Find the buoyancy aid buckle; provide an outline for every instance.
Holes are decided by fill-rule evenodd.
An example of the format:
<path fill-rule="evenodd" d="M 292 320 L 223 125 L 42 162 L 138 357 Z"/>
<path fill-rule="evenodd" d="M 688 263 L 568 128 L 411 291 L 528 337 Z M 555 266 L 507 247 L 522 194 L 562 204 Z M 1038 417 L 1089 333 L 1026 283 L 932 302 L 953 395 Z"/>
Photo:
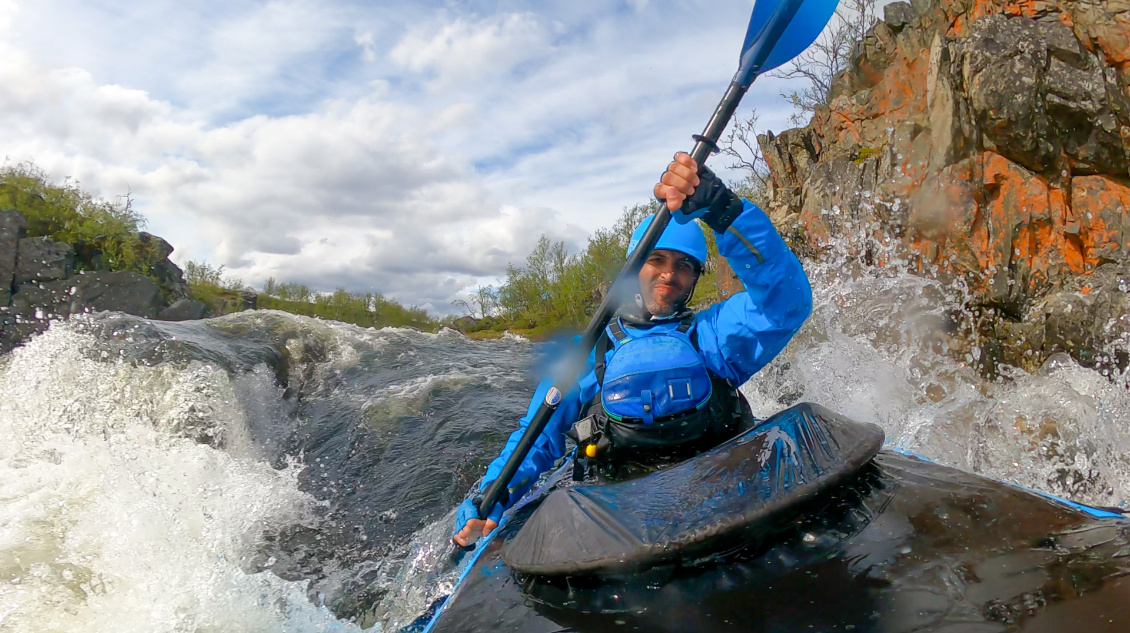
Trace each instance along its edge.
<path fill-rule="evenodd" d="M 575 441 L 581 454 L 586 457 L 595 458 L 609 447 L 610 443 L 604 426 L 596 415 L 590 415 L 573 424 L 567 435 Z"/>

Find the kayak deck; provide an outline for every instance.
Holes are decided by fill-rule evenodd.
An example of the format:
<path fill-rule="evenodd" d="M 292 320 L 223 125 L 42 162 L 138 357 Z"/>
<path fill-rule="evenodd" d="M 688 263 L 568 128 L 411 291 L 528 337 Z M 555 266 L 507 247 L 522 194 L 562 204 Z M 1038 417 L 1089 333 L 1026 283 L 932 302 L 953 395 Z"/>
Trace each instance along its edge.
<path fill-rule="evenodd" d="M 517 510 L 482 549 L 428 629 L 433 632 L 560 631 L 760 632 L 801 631 L 965 632 L 1086 630 L 1090 632 L 1126 631 L 1130 621 L 1130 520 L 1095 515 L 1038 494 L 909 456 L 884 451 L 852 478 L 809 502 L 802 514 L 769 530 L 761 529 L 744 540 L 729 541 L 726 551 L 695 560 L 679 560 L 615 576 L 536 576 L 514 573 L 501 559 L 503 548 L 536 509 L 536 502 Z"/>

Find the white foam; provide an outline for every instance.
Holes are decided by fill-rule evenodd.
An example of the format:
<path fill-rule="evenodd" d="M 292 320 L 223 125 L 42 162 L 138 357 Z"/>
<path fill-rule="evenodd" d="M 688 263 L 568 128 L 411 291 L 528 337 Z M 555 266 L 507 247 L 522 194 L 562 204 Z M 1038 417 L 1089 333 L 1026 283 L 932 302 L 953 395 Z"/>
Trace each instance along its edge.
<path fill-rule="evenodd" d="M 256 458 L 246 435 L 245 417 L 226 372 L 203 365 L 145 367 L 114 360 L 94 360 L 86 356 L 99 342 L 67 326 L 55 327 L 12 355 L 0 369 L 0 437 L 5 438 L 0 448 L 0 631 L 13 632 L 333 631 L 354 629 L 308 601 L 304 583 L 284 582 L 269 572 L 253 573 L 248 562 L 265 527 L 291 524 L 305 516 L 312 500 L 297 489 L 297 468 L 276 470 Z"/>
<path fill-rule="evenodd" d="M 954 354 L 948 345 L 960 346 L 962 340 L 951 338 L 941 325 L 948 319 L 972 319 L 963 309 L 965 289 L 884 268 L 865 267 L 847 259 L 822 263 L 806 262 L 816 296 L 813 316 L 783 354 L 743 387 L 758 415 L 767 416 L 796 401 L 812 401 L 858 420 L 882 424 L 889 445 L 919 453 L 938 462 L 1094 504 L 1117 505 L 1130 500 L 1130 430 L 1130 392 L 1120 383 L 1060 357 L 1055 368 L 1033 375 L 1005 366 L 1002 379 L 986 381 L 976 369 L 976 348 Z"/>

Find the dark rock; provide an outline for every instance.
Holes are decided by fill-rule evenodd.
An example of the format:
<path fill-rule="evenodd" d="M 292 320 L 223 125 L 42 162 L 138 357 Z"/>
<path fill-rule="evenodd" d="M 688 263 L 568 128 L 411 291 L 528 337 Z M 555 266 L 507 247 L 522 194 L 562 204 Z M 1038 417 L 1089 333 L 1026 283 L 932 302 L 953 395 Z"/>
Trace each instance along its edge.
<path fill-rule="evenodd" d="M 167 259 L 170 254 L 174 251 L 174 247 L 161 237 L 153 235 L 147 232 L 140 232 L 138 235 L 140 243 L 149 251 L 152 259 L 157 260 Z"/>
<path fill-rule="evenodd" d="M 1092 59 L 1082 46 L 1071 29 L 1060 21 L 1056 20 L 1051 22 L 1037 22 L 1036 27 L 1049 53 L 1052 57 L 1068 64 L 1080 70 L 1088 70 L 1091 64 Z"/>
<path fill-rule="evenodd" d="M 463 316 L 453 321 L 452 324 L 453 328 L 461 332 L 465 332 L 479 322 L 479 319 L 471 316 Z"/>
<path fill-rule="evenodd" d="M 896 31 L 900 30 L 911 23 L 916 16 L 914 9 L 908 2 L 899 1 L 888 4 L 884 7 L 884 15 L 883 20 L 889 26 Z"/>
<path fill-rule="evenodd" d="M 258 294 L 252 290 L 244 290 L 240 291 L 241 301 L 241 306 L 240 310 L 244 311 L 257 309 L 257 300 Z"/>
<path fill-rule="evenodd" d="M 1056 354 L 1067 353 L 1084 366 L 1098 368 L 1112 368 L 1120 361 L 1107 350 L 1107 344 L 1113 339 L 1126 341 L 1130 336 L 1130 267 L 1125 264 L 1109 264 L 1101 267 L 1088 277 L 1073 280 L 1062 288 L 1051 293 L 1034 305 L 1021 322 L 1012 327 L 1014 337 L 999 337 L 1014 365 L 1025 366 L 1025 359 L 1032 369 L 1045 359 Z"/>
<path fill-rule="evenodd" d="M 1041 95 L 1044 71 L 1047 66 L 1047 48 L 1034 21 L 1023 19 L 1010 19 L 1003 16 L 991 16 L 976 23 L 972 36 L 963 43 L 963 82 L 986 149 L 995 151 L 1034 171 L 1040 171 L 1052 165 L 1055 158 L 1054 146 L 1048 141 L 1048 118 Z"/>
<path fill-rule="evenodd" d="M 58 280 L 41 283 L 26 283 L 19 286 L 17 291 L 12 297 L 11 313 L 12 321 L 11 326 L 6 329 L 4 340 L 0 342 L 0 352 L 6 352 L 29 337 L 47 330 L 51 323 L 68 318 L 72 311 L 72 302 L 74 288 L 70 280 Z"/>
<path fill-rule="evenodd" d="M 16 260 L 18 249 L 19 240 L 23 238 L 26 230 L 26 220 L 23 215 L 13 210 L 0 210 L 0 306 L 8 306 L 15 283 Z"/>
<path fill-rule="evenodd" d="M 160 317 L 167 320 L 201 319 L 204 305 L 187 299 L 187 287 L 181 270 L 167 258 L 174 248 L 165 240 L 147 233 L 139 233 L 139 239 L 149 258 L 149 276 L 131 272 L 111 272 L 98 270 L 102 265 L 102 253 L 88 244 L 78 243 L 72 246 L 42 237 L 27 238 L 25 216 L 14 211 L 0 211 L 0 353 L 6 353 L 29 337 L 47 329 L 51 322 L 84 312 L 113 311 L 149 318 Z M 246 309 L 255 307 L 256 294 L 244 293 L 241 298 Z M 72 277 L 76 265 L 85 269 L 84 273 Z"/>
<path fill-rule="evenodd" d="M 69 279 L 42 283 L 29 283 L 21 285 L 12 298 L 11 311 L 17 322 L 22 323 L 33 321 L 47 321 L 64 319 L 72 313 L 72 301 L 77 290 Z M 81 311 L 81 306 L 76 311 Z"/>
<path fill-rule="evenodd" d="M 93 272 L 76 275 L 68 279 L 37 283 L 23 283 L 12 297 L 10 311 L 10 326 L 6 326 L 0 339 L 0 353 L 6 352 L 35 334 L 45 331 L 51 323 L 85 312 L 114 311 L 154 319 L 166 306 L 159 286 L 149 278 L 134 272 Z"/>
<path fill-rule="evenodd" d="M 157 317 L 159 320 L 170 321 L 177 321 L 198 320 L 202 318 L 205 310 L 205 305 L 198 301 L 185 298 L 181 298 L 160 312 Z"/>
<path fill-rule="evenodd" d="M 35 283 L 65 279 L 71 276 L 74 270 L 74 249 L 68 244 L 53 241 L 45 237 L 32 237 L 21 239 L 18 246 L 16 278 L 16 284 Z"/>
<path fill-rule="evenodd" d="M 187 284 L 184 279 L 182 270 L 167 258 L 175 250 L 166 240 L 143 231 L 139 235 L 139 240 L 149 253 L 149 274 L 156 278 L 167 291 L 170 297 L 175 300 L 187 297 Z"/>
<path fill-rule="evenodd" d="M 97 272 L 76 276 L 71 281 L 74 288 L 72 299 L 72 306 L 77 305 L 93 311 L 116 311 L 153 319 L 165 307 L 160 288 L 152 279 L 134 272 Z"/>
<path fill-rule="evenodd" d="M 1065 155 L 1072 174 L 1127 173 L 1128 164 L 1120 133 L 1117 109 L 1111 100 L 1103 65 L 1097 57 L 1085 52 L 1071 30 L 1061 23 L 1037 22 L 1029 19 L 992 16 L 976 23 L 971 36 L 954 47 L 960 51 L 963 83 L 985 147 L 1037 172 L 1060 169 L 1060 155 Z"/>
<path fill-rule="evenodd" d="M 21 285 L 13 296 L 11 309 L 18 321 L 63 319 L 73 314 L 98 311 L 114 311 L 153 319 L 164 307 L 159 286 L 149 278 L 134 272 L 96 272 L 76 275 L 69 279 L 38 283 L 29 283 Z"/>
<path fill-rule="evenodd" d="M 7 353 L 19 344 L 21 338 L 15 329 L 14 317 L 7 312 L 8 308 L 4 307 L 0 309 L 0 354 Z"/>

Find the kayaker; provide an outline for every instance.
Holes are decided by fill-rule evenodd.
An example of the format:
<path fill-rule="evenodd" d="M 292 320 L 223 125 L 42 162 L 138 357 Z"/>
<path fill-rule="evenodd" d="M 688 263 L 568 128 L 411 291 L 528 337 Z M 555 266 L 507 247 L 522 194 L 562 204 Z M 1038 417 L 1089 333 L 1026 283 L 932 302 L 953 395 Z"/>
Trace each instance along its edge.
<path fill-rule="evenodd" d="M 751 417 L 737 388 L 768 363 L 783 349 L 812 311 L 811 288 L 802 267 L 761 209 L 731 192 L 717 176 L 684 153 L 678 153 L 653 189 L 657 199 L 665 202 L 674 215 L 639 274 L 639 293 L 623 307 L 605 330 L 574 389 L 563 396 L 562 402 L 511 480 L 506 500 L 496 503 L 487 519 L 480 519 L 470 498 L 457 509 L 454 540 L 464 546 L 493 531 L 506 507 L 520 498 L 565 453 L 567 433 L 579 444 L 579 459 L 607 466 L 630 460 L 705 450 L 737 434 Z M 707 258 L 706 238 L 693 219 L 699 219 L 714 232 L 720 255 L 725 257 L 747 290 L 696 314 L 686 309 Z M 480 490 L 484 490 L 499 474 L 526 427 L 553 384 L 546 378 L 537 388 L 526 415 L 498 458 L 489 465 Z M 635 249 L 654 216 L 645 219 L 634 231 L 627 251 Z"/>

